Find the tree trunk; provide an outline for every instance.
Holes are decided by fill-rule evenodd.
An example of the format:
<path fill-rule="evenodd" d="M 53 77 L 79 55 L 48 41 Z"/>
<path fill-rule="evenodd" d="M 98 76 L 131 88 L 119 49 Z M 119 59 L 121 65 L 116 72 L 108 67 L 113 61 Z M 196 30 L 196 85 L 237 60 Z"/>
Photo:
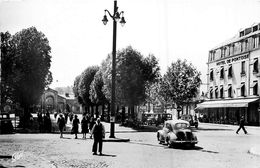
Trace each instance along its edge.
<path fill-rule="evenodd" d="M 134 105 L 132 105 L 131 108 L 131 117 L 134 121 L 135 119 L 135 114 L 134 109 Z"/>
<path fill-rule="evenodd" d="M 128 119 L 132 118 L 131 117 L 131 109 L 128 105 Z"/>
<path fill-rule="evenodd" d="M 122 115 L 121 119 L 122 125 L 125 121 L 125 106 L 123 106 L 122 109 Z"/>
<path fill-rule="evenodd" d="M 121 119 L 120 118 L 121 116 L 119 114 L 119 106 L 117 104 L 116 109 L 116 114 L 115 115 L 116 121 L 120 121 Z"/>
<path fill-rule="evenodd" d="M 106 105 L 102 104 L 102 108 L 101 121 L 104 121 L 104 116 L 105 110 L 105 106 Z"/>
<path fill-rule="evenodd" d="M 89 106 L 91 107 L 91 116 L 94 117 L 94 105 Z"/>
<path fill-rule="evenodd" d="M 108 103 L 107 112 L 107 120 L 109 123 L 110 119 L 110 114 L 111 110 L 110 107 L 110 103 Z"/>
<path fill-rule="evenodd" d="M 97 105 L 95 106 L 96 110 L 95 108 L 96 114 L 96 118 L 99 118 L 99 113 L 98 109 L 99 105 Z"/>

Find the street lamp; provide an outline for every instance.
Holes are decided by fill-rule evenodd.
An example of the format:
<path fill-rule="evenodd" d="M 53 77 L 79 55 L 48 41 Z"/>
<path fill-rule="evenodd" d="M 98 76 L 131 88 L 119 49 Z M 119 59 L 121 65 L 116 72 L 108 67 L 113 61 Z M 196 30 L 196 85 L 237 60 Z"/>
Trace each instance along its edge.
<path fill-rule="evenodd" d="M 108 21 L 106 13 L 107 14 L 108 12 L 109 16 L 113 19 L 113 37 L 112 56 L 112 90 L 111 101 L 111 105 L 110 126 L 110 138 L 115 138 L 114 132 L 115 128 L 115 86 L 116 68 L 116 37 L 117 27 L 117 23 L 120 19 L 121 26 L 122 25 L 123 27 L 126 22 L 124 18 L 124 13 L 123 11 L 119 12 L 118 13 L 117 0 L 114 0 L 114 11 L 113 16 L 106 8 L 105 10 L 105 14 L 102 20 L 103 24 L 106 25 Z M 121 16 L 122 14 L 122 18 Z"/>

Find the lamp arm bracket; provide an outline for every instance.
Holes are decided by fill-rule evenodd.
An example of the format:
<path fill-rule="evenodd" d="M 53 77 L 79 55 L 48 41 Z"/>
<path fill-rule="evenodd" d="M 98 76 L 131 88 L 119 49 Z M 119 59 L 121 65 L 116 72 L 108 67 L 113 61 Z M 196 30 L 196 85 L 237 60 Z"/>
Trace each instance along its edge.
<path fill-rule="evenodd" d="M 111 13 L 106 9 L 105 8 L 105 13 L 106 11 L 113 20 L 114 18 L 112 14 L 111 16 Z"/>
<path fill-rule="evenodd" d="M 122 11 L 119 13 L 120 17 L 122 13 L 123 16 L 124 12 L 124 11 Z"/>

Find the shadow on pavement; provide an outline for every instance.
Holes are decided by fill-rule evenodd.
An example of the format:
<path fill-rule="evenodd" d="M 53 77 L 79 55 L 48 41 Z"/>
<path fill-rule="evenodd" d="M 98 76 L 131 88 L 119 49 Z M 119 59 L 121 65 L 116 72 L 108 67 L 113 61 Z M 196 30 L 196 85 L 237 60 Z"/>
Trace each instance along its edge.
<path fill-rule="evenodd" d="M 60 138 L 63 139 L 71 139 L 73 138 L 65 137 Z"/>
<path fill-rule="evenodd" d="M 194 150 L 204 152 L 218 154 L 219 152 L 212 151 L 203 149 L 202 147 L 198 146 L 193 147 L 185 146 L 177 146 L 172 148 L 175 148 L 173 149 L 187 150 Z"/>
<path fill-rule="evenodd" d="M 201 128 L 195 129 L 197 128 L 192 128 L 192 131 L 196 132 L 201 131 L 233 131 L 233 129 L 217 128 Z"/>
<path fill-rule="evenodd" d="M 164 146 L 159 144 L 157 145 L 147 143 L 139 142 L 134 142 L 132 141 L 127 143 L 136 144 L 143 145 L 157 147 L 164 147 Z"/>
<path fill-rule="evenodd" d="M 106 154 L 101 154 L 103 155 L 98 155 L 101 156 L 114 157 L 116 157 L 116 155 Z"/>

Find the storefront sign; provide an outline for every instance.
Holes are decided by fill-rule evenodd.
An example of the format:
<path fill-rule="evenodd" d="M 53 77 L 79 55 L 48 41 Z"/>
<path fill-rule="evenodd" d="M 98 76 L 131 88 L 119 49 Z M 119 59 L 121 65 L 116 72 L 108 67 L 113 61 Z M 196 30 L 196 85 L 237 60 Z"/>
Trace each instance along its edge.
<path fill-rule="evenodd" d="M 237 57 L 235 57 L 225 60 L 220 61 L 215 64 L 218 66 L 228 64 L 238 61 L 246 59 L 250 58 L 249 57 L 249 56 L 247 53 L 246 55 L 242 55 Z"/>

